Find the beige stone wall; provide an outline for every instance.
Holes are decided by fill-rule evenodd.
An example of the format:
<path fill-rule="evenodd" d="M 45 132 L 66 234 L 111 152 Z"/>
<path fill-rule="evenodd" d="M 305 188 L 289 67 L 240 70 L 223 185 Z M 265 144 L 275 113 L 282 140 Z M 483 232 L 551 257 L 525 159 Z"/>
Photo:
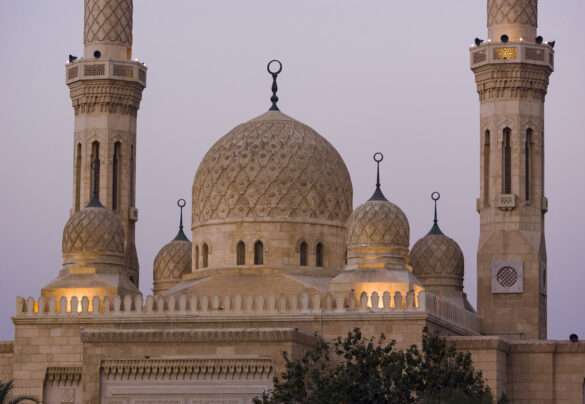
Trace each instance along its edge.
<path fill-rule="evenodd" d="M 512 403 L 531 403 L 554 404 L 582 403 L 585 399 L 584 394 L 585 372 L 585 342 L 553 341 L 532 340 L 522 341 L 506 340 L 499 337 L 451 337 L 446 339 L 455 343 L 458 350 L 471 352 L 475 368 L 481 370 L 489 386 L 499 399 L 504 391 Z"/>
<path fill-rule="evenodd" d="M 0 380 L 4 380 L 4 381 L 13 379 L 13 363 L 14 341 L 0 341 Z"/>
<path fill-rule="evenodd" d="M 244 221 L 219 220 L 193 228 L 193 253 L 195 258 L 196 247 L 199 246 L 199 269 L 203 267 L 202 244 L 207 244 L 209 253 L 208 260 L 208 267 L 236 267 L 236 248 L 239 241 L 244 241 L 246 249 L 245 263 L 251 266 L 254 262 L 254 243 L 259 240 L 263 243 L 264 253 L 264 265 L 281 267 L 292 266 L 300 266 L 300 244 L 305 240 L 308 244 L 307 266 L 316 268 L 315 248 L 318 243 L 323 243 L 324 253 L 323 267 L 328 268 L 342 268 L 345 261 L 345 228 L 337 223 L 325 220 L 309 223 L 292 219 L 279 219 Z M 192 259 L 193 273 L 197 270 L 196 266 L 197 260 Z"/>

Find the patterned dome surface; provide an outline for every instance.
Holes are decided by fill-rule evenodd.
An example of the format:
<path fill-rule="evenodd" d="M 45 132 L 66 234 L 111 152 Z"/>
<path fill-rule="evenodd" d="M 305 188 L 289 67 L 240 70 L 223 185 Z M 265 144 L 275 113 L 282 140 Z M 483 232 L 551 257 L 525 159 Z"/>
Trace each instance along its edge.
<path fill-rule="evenodd" d="M 348 232 L 347 241 L 348 247 L 364 245 L 381 245 L 379 244 L 393 245 L 405 248 L 409 248 L 409 224 L 406 216 L 398 206 L 388 201 L 378 200 L 370 200 L 357 208 L 352 214 L 347 223 Z"/>
<path fill-rule="evenodd" d="M 153 275 L 154 281 L 167 280 L 180 280 L 182 275 L 191 271 L 191 254 L 192 244 L 190 241 L 180 240 L 174 240 L 162 247 L 161 249 L 155 258 Z"/>
<path fill-rule="evenodd" d="M 462 278 L 464 274 L 464 256 L 458 244 L 452 239 L 442 234 L 428 234 L 415 243 L 411 251 L 410 256 L 411 265 L 416 276 L 435 276 L 443 274 Z"/>
<path fill-rule="evenodd" d="M 91 252 L 92 253 L 115 253 L 124 254 L 124 234 L 122 225 L 117 215 L 109 210 L 102 207 L 87 207 L 73 214 L 68 221 L 63 231 L 62 250 L 63 254 Z"/>
<path fill-rule="evenodd" d="M 192 221 L 193 225 L 213 219 L 281 217 L 305 219 L 325 219 L 344 223 L 351 213 L 353 193 L 350 176 L 342 158 L 331 144 L 312 129 L 278 111 L 270 111 L 235 128 L 215 143 L 205 156 L 196 173 L 193 185 L 193 210 Z"/>

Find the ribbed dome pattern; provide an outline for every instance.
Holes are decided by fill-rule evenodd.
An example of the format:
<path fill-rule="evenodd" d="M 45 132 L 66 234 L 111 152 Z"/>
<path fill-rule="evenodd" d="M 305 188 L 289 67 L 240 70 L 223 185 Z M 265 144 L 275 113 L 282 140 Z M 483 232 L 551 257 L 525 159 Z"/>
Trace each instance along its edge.
<path fill-rule="evenodd" d="M 409 224 L 406 216 L 400 208 L 391 202 L 383 200 L 371 200 L 356 208 L 348 220 L 347 225 L 348 232 L 347 241 L 348 247 L 363 245 L 391 245 L 405 248 L 409 248 Z"/>
<path fill-rule="evenodd" d="M 461 249 L 457 243 L 452 239 L 442 234 L 428 234 L 415 243 L 410 254 L 410 261 L 415 275 L 420 277 L 431 276 L 435 277 L 442 274 L 463 278 L 464 272 L 464 257 Z"/>
<path fill-rule="evenodd" d="M 192 244 L 190 241 L 180 240 L 174 240 L 162 247 L 161 249 L 155 258 L 154 263 L 153 277 L 155 282 L 163 280 L 163 281 L 172 280 L 180 281 L 183 274 L 190 272 L 192 260 L 191 256 Z"/>
<path fill-rule="evenodd" d="M 211 219 L 279 217 L 306 219 L 323 219 L 345 223 L 352 211 L 352 185 L 348 171 L 341 157 L 330 143 L 311 128 L 277 111 L 270 111 L 259 117 L 239 125 L 222 138 L 208 151 L 198 169 L 193 184 L 193 211 L 192 220 L 193 226 Z"/>
<path fill-rule="evenodd" d="M 88 252 L 95 253 L 115 253 L 124 254 L 124 234 L 122 225 L 117 215 L 109 210 L 102 207 L 87 207 L 73 214 L 68 221 L 63 231 L 62 248 L 63 254 L 80 253 Z"/>

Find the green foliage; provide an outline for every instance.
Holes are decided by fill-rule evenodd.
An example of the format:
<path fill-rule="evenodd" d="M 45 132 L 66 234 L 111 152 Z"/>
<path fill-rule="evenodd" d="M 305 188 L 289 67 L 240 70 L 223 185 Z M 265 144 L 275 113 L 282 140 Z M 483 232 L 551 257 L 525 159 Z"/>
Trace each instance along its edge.
<path fill-rule="evenodd" d="M 13 379 L 7 382 L 0 380 L 0 404 L 16 404 L 21 403 L 27 401 L 31 401 L 35 403 L 39 403 L 38 399 L 34 397 L 22 395 L 20 396 L 14 396 L 12 393 L 13 387 Z"/>
<path fill-rule="evenodd" d="M 283 403 L 318 403 L 323 404 L 398 403 L 438 404 L 476 403 L 480 404 L 493 402 L 490 391 L 483 380 L 481 373 L 473 370 L 470 352 L 458 353 L 453 345 L 449 346 L 437 335 L 428 334 L 426 328 L 423 335 L 421 351 L 414 345 L 406 350 L 395 349 L 395 340 L 385 344 L 383 334 L 379 340 L 362 338 L 360 330 L 356 328 L 343 339 L 339 337 L 331 344 L 320 342 L 313 351 L 307 352 L 300 360 L 291 360 L 285 352 L 285 370 L 280 378 L 274 378 L 274 389 L 254 400 L 256 404 Z"/>

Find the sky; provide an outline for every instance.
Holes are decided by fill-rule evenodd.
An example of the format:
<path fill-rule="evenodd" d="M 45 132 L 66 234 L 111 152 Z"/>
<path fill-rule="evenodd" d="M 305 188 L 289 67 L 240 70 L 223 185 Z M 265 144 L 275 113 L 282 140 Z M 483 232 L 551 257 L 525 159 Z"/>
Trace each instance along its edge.
<path fill-rule="evenodd" d="M 134 56 L 148 65 L 148 81 L 138 115 L 137 144 L 137 246 L 141 269 L 140 290 L 151 295 L 153 261 L 158 250 L 175 236 L 178 225 L 177 199 L 185 198 L 190 209 L 192 178 L 206 151 L 231 128 L 268 110 L 271 81 L 265 64 L 276 57 L 284 66 L 278 81 L 280 110 L 313 128 L 335 145 L 348 167 L 354 188 L 354 208 L 366 201 L 375 188 L 375 166 L 371 155 L 381 151 L 385 157 L 379 169 L 385 197 L 400 206 L 409 219 L 411 246 L 428 232 L 432 224 L 433 206 L 430 196 L 434 190 L 442 193 L 438 208 L 440 229 L 460 244 L 465 256 L 465 291 L 473 305 L 476 301 L 476 255 L 480 220 L 475 208 L 479 190 L 479 103 L 469 62 L 469 48 L 475 37 L 487 37 L 485 0 L 372 0 L 368 1 L 318 0 L 277 1 L 271 0 L 176 0 L 170 1 L 134 0 Z M 56 277 L 62 265 L 61 237 L 72 203 L 74 114 L 65 80 L 65 62 L 69 54 L 83 55 L 83 2 L 79 0 L 0 1 L 0 340 L 12 340 L 15 296 L 39 296 L 41 288 Z M 585 33 L 583 0 L 539 1 L 539 34 L 546 40 L 556 40 L 555 71 L 551 77 L 545 108 L 545 193 L 550 203 L 545 223 L 548 260 L 548 338 L 565 340 L 573 332 L 585 338 L 585 255 L 585 188 L 583 184 L 585 139 L 582 118 L 585 114 Z"/>

